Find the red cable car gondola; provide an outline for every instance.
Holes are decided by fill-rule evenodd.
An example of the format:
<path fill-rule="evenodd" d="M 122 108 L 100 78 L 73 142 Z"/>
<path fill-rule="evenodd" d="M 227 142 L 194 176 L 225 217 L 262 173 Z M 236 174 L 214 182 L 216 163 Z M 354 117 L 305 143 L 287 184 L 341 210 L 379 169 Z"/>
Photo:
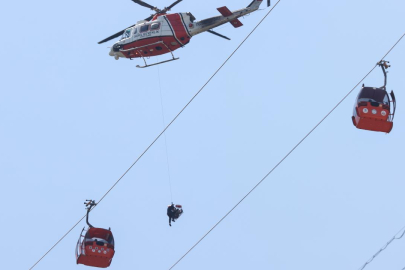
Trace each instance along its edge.
<path fill-rule="evenodd" d="M 357 98 L 354 108 L 352 119 L 354 125 L 359 129 L 389 133 L 393 127 L 393 122 L 396 106 L 396 99 L 393 91 L 392 90 L 389 96 L 386 90 L 387 75 L 386 77 L 386 70 L 389 66 L 387 61 L 381 61 L 377 64 L 382 68 L 384 75 L 384 86 L 379 88 L 373 87 L 364 87 L 364 84 Z M 391 102 L 390 95 L 392 99 Z"/>
<path fill-rule="evenodd" d="M 114 247 L 114 238 L 112 233 L 110 229 L 95 228 L 88 222 L 88 218 L 90 210 L 97 204 L 91 200 L 86 200 L 89 202 L 85 203 L 87 207 L 86 223 L 89 227 L 84 235 L 85 228 L 83 228 L 76 247 L 76 260 L 77 264 L 81 264 L 89 266 L 104 268 L 109 267 L 115 252 Z"/>

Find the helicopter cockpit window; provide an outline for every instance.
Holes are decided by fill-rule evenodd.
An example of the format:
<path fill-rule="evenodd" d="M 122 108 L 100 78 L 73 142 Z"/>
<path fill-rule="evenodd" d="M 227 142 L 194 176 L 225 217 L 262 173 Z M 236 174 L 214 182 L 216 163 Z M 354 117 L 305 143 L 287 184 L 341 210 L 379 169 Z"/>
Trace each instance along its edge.
<path fill-rule="evenodd" d="M 131 35 L 131 33 L 132 29 L 130 28 L 125 30 L 121 39 L 125 39 L 130 37 Z"/>
<path fill-rule="evenodd" d="M 148 31 L 149 27 L 149 25 L 143 25 L 142 27 L 141 25 L 140 32 L 144 32 Z"/>
<path fill-rule="evenodd" d="M 155 30 L 159 29 L 160 25 L 160 23 L 154 23 L 152 24 L 151 25 L 151 30 Z"/>

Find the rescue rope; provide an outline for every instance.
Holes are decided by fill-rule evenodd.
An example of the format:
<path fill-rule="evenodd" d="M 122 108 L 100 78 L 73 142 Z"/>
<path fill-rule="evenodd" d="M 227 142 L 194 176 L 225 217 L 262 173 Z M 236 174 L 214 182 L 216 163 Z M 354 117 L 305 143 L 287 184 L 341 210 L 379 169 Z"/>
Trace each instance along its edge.
<path fill-rule="evenodd" d="M 171 179 L 170 170 L 168 153 L 167 140 L 166 133 L 164 133 L 164 139 L 166 154 L 167 168 L 169 184 L 171 202 L 173 203 L 172 187 L 171 183 Z M 160 72 L 159 65 L 157 65 L 158 73 L 159 88 L 161 105 L 162 115 L 163 126 L 166 126 L 165 121 L 164 113 L 163 100 L 161 87 Z M 159 58 L 158 56 L 158 60 L 159 62 Z"/>
<path fill-rule="evenodd" d="M 357 87 L 377 66 L 377 63 L 349 92 L 348 92 L 322 119 L 299 141 L 272 169 L 243 197 L 243 198 L 233 207 L 204 235 L 179 259 L 169 268 L 169 270 L 173 269 L 179 262 L 199 244 L 208 234 L 212 231 L 243 201 L 278 167 L 306 138 L 334 111 Z M 389 50 L 381 59 L 380 61 L 384 59 L 402 39 L 405 36 L 405 32 L 399 39 Z M 274 5 L 276 5 L 282 0 L 280 0 Z M 390 243 L 394 240 L 392 239 L 389 243 Z M 267 14 L 262 20 L 268 15 Z"/>

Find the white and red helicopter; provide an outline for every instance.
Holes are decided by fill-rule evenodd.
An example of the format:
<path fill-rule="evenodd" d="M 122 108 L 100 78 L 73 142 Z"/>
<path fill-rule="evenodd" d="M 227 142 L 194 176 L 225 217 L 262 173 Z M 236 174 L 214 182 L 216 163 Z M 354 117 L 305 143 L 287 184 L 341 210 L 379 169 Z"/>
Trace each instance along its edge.
<path fill-rule="evenodd" d="M 199 21 L 195 21 L 195 17 L 189 12 L 168 14 L 166 12 L 183 0 L 178 0 L 161 10 L 146 3 L 140 0 L 131 0 L 142 6 L 147 7 L 156 12 L 147 18 L 99 42 L 100 44 L 115 38 L 121 36 L 121 39 L 113 45 L 109 54 L 117 60 L 120 58 L 143 58 L 145 66 L 136 66 L 143 68 L 179 59 L 174 57 L 173 51 L 188 44 L 192 36 L 199 34 L 206 31 L 218 36 L 229 40 L 229 38 L 211 30 L 211 29 L 229 22 L 236 28 L 244 25 L 237 19 L 240 17 L 256 11 L 264 0 L 254 0 L 245 8 L 234 11 L 231 11 L 225 6 L 216 9 L 223 15 L 213 17 Z M 161 55 L 162 54 L 171 53 L 172 59 L 148 65 L 145 60 L 146 57 Z M 267 0 L 267 6 L 270 6 L 270 0 Z"/>

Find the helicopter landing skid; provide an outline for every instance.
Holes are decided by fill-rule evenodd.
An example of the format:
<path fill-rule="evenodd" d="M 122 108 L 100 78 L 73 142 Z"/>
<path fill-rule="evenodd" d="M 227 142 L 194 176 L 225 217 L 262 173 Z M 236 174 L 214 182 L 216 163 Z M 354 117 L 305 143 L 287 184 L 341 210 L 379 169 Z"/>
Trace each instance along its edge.
<path fill-rule="evenodd" d="M 172 51 L 163 41 L 158 41 L 158 42 L 150 44 L 143 46 L 132 48 L 125 50 L 121 50 L 121 52 L 126 52 L 136 50 L 142 58 L 144 61 L 145 65 L 143 66 L 138 65 L 135 67 L 140 68 L 144 68 L 160 64 L 176 60 L 180 59 L 179 58 L 175 58 Z M 157 44 L 161 44 L 164 45 L 171 54 L 172 55 L 172 59 L 167 60 L 152 64 L 148 65 L 146 62 L 145 57 L 143 56 L 141 51 L 138 50 L 140 49 L 148 46 L 155 45 Z"/>
<path fill-rule="evenodd" d="M 144 68 L 152 66 L 161 64 L 172 61 L 180 59 L 178 58 L 173 57 L 172 59 L 167 60 L 152 64 L 148 65 L 145 60 L 143 57 L 143 59 L 145 63 L 145 65 L 143 66 L 138 65 L 135 67 L 140 68 Z"/>

